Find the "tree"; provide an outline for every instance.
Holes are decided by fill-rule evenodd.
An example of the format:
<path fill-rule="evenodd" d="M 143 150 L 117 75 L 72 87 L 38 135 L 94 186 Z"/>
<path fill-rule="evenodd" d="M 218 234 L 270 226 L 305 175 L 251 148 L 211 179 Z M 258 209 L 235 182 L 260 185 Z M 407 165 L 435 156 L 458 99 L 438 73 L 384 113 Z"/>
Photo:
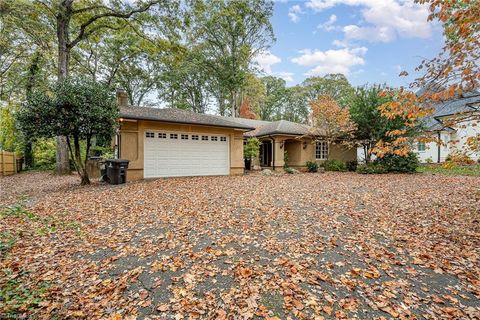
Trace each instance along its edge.
<path fill-rule="evenodd" d="M 113 2 L 107 4 L 92 0 L 79 1 L 69 0 L 56 1 L 52 0 L 37 1 L 30 4 L 21 4 L 25 7 L 21 14 L 36 18 L 16 21 L 23 29 L 29 29 L 25 24 L 34 19 L 44 22 L 42 24 L 55 26 L 46 34 L 54 33 L 57 50 L 56 66 L 57 70 L 57 82 L 62 83 L 69 75 L 72 50 L 84 41 L 97 35 L 104 30 L 117 31 L 129 26 L 134 28 L 134 24 L 130 20 L 139 16 L 161 3 L 167 8 L 166 1 L 155 0 L 138 2 L 134 5 L 120 2 Z M 70 172 L 66 138 L 58 136 L 57 141 L 57 173 L 61 174 Z M 135 30 L 140 33 L 139 26 Z M 15 5 L 17 1 L 11 1 Z"/>
<path fill-rule="evenodd" d="M 67 145 L 76 169 L 80 176 L 82 185 L 90 183 L 86 165 L 93 137 L 110 137 L 114 134 L 119 111 L 114 97 L 108 87 L 91 80 L 70 78 L 56 84 L 51 94 L 43 91 L 34 91 L 18 112 L 17 119 L 21 129 L 25 135 L 29 136 L 50 138 L 61 135 L 66 137 Z M 81 145 L 82 140 L 85 144 L 85 150 L 83 153 Z"/>
<path fill-rule="evenodd" d="M 348 106 L 349 102 L 353 96 L 354 90 L 348 81 L 346 77 L 342 74 L 329 74 L 322 77 L 310 77 L 306 79 L 302 83 L 302 85 L 305 89 L 305 94 L 307 98 L 307 101 L 312 101 L 320 96 L 329 96 L 333 98 L 339 105 L 343 107 Z"/>
<path fill-rule="evenodd" d="M 385 138 L 385 134 L 390 130 L 403 128 L 403 122 L 398 119 L 388 119 L 381 114 L 379 107 L 390 101 L 391 97 L 379 94 L 385 89 L 381 86 L 377 85 L 369 86 L 365 86 L 356 88 L 349 106 L 350 115 L 352 120 L 356 123 L 357 128 L 355 132 L 355 139 L 359 145 L 363 147 L 365 160 L 368 164 L 371 159 L 371 153 L 372 149 L 380 140 Z"/>
<path fill-rule="evenodd" d="M 260 79 L 264 88 L 265 92 L 265 97 L 263 101 L 259 106 L 258 111 L 259 118 L 262 120 L 273 120 L 282 112 L 282 108 L 286 100 L 287 93 L 286 84 L 285 80 L 271 76 L 267 76 Z"/>
<path fill-rule="evenodd" d="M 302 86 L 294 86 L 286 88 L 286 93 L 285 100 L 282 105 L 281 111 L 279 113 L 276 118 L 301 123 L 307 123 L 310 113 L 310 108 L 307 96 L 305 93 L 305 88 Z"/>
<path fill-rule="evenodd" d="M 432 139 L 427 136 L 421 136 L 424 131 L 424 126 L 422 120 L 433 112 L 431 109 L 424 106 L 420 103 L 420 99 L 415 93 L 407 91 L 403 89 L 395 90 L 390 90 L 381 91 L 380 96 L 388 98 L 387 102 L 378 107 L 381 116 L 386 118 L 388 121 L 395 122 L 396 126 L 390 126 L 388 131 L 385 132 L 384 137 L 377 142 L 372 151 L 377 157 L 381 158 L 387 155 L 407 156 L 411 151 L 412 143 L 414 138 L 420 138 L 424 143 Z"/>
<path fill-rule="evenodd" d="M 251 105 L 250 100 L 247 96 L 243 101 L 241 106 L 240 107 L 239 116 L 240 118 L 251 119 L 256 119 L 257 117 L 257 115 L 253 111 Z"/>
<path fill-rule="evenodd" d="M 424 60 L 416 70 L 424 70 L 425 74 L 414 82 L 412 86 L 422 88 L 429 84 L 435 83 L 444 89 L 439 92 L 435 92 L 435 96 L 431 97 L 427 91 L 424 98 L 443 99 L 451 98 L 464 92 L 470 92 L 480 88 L 480 79 L 478 75 L 480 72 L 480 8 L 478 1 L 452 1 L 430 0 L 416 0 L 417 3 L 424 4 L 429 4 L 430 13 L 429 21 L 437 20 L 442 24 L 445 42 L 445 45 L 437 57 L 430 60 Z"/>
<path fill-rule="evenodd" d="M 338 103 L 330 96 L 320 96 L 319 98 L 311 102 L 310 104 L 312 111 L 313 128 L 312 133 L 315 138 L 326 142 L 328 146 L 328 152 L 327 158 L 328 160 L 332 145 L 338 143 L 347 144 L 352 137 L 356 129 L 355 123 L 351 120 L 349 110 L 345 108 L 340 107 Z"/>
<path fill-rule="evenodd" d="M 273 2 L 265 0 L 234 0 L 230 1 L 224 0 L 195 0 L 194 5 L 193 26 L 195 43 L 202 46 L 202 52 L 205 57 L 204 64 L 212 78 L 211 83 L 212 91 L 217 99 L 219 112 L 222 116 L 229 113 L 233 116 L 237 116 L 243 98 L 242 91 L 246 83 L 246 79 L 249 72 L 252 60 L 257 54 L 268 48 L 274 39 L 273 30 L 270 19 L 273 13 Z"/>

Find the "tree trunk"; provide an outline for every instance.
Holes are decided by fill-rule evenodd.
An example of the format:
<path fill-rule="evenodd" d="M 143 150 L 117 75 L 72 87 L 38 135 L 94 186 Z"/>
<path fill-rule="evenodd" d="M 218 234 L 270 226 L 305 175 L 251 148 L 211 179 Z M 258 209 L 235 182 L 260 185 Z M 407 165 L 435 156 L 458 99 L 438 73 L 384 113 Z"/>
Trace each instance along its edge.
<path fill-rule="evenodd" d="M 59 84 L 68 77 L 68 73 L 70 49 L 68 46 L 69 42 L 69 25 L 72 12 L 72 4 L 73 0 L 63 0 L 59 5 L 59 11 L 56 18 L 57 22 L 58 57 L 57 72 L 57 80 Z M 66 138 L 61 136 L 56 136 L 56 174 L 70 174 L 69 158 L 68 153 L 68 148 Z"/>
<path fill-rule="evenodd" d="M 32 168 L 34 164 L 33 153 L 33 149 L 31 140 L 25 139 L 24 146 L 24 159 L 25 167 L 30 169 L 31 168 Z"/>

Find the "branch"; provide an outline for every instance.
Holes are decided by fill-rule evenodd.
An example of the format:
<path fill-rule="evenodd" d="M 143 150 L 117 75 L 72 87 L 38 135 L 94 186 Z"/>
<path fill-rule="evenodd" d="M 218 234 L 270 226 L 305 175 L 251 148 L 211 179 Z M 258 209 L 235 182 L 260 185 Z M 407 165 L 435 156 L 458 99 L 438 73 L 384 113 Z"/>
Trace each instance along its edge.
<path fill-rule="evenodd" d="M 152 6 L 161 2 L 161 0 L 156 0 L 148 3 L 144 6 L 140 8 L 134 9 L 130 11 L 125 13 L 114 11 L 112 8 L 110 12 L 108 12 L 96 15 L 92 17 L 87 21 L 80 26 L 80 30 L 76 38 L 67 45 L 70 49 L 74 47 L 81 41 L 89 36 L 94 32 L 99 30 L 99 29 L 108 27 L 108 25 L 102 25 L 95 28 L 87 32 L 86 29 L 95 22 L 100 19 L 111 17 L 112 18 L 127 19 L 134 15 L 134 14 L 139 13 L 145 12 L 151 8 Z"/>

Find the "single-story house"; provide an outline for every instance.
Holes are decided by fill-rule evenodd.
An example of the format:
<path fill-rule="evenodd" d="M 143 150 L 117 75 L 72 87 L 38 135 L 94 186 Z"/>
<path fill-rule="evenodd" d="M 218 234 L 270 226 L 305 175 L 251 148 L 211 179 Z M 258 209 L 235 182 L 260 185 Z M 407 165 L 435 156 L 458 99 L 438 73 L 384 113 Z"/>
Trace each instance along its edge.
<path fill-rule="evenodd" d="M 179 109 L 167 108 L 129 107 L 124 91 L 118 91 L 117 96 L 120 106 L 119 133 L 116 138 L 117 157 L 130 160 L 127 177 L 130 181 L 146 178 L 181 176 L 236 175 L 244 174 L 243 144 L 248 137 L 256 137 L 262 142 L 259 158 L 256 163 L 260 167 L 279 169 L 285 165 L 284 152 L 288 153 L 288 166 L 304 169 L 307 161 L 324 161 L 328 152 L 326 143 L 320 141 L 316 143 L 308 136 L 308 126 L 284 120 L 274 122 L 201 114 Z M 331 158 L 346 160 L 354 160 L 356 156 L 355 149 L 344 149 L 335 146 L 330 153 Z"/>

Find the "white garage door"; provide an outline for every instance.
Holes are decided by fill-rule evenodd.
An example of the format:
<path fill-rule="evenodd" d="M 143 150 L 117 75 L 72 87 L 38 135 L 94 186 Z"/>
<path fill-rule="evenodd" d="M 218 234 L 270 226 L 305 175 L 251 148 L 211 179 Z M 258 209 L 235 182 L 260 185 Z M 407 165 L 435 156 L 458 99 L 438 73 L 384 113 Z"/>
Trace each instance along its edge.
<path fill-rule="evenodd" d="M 145 131 L 144 156 L 144 178 L 151 178 L 162 177 L 189 176 L 229 175 L 229 138 L 225 135 L 217 135 L 196 133 Z"/>

